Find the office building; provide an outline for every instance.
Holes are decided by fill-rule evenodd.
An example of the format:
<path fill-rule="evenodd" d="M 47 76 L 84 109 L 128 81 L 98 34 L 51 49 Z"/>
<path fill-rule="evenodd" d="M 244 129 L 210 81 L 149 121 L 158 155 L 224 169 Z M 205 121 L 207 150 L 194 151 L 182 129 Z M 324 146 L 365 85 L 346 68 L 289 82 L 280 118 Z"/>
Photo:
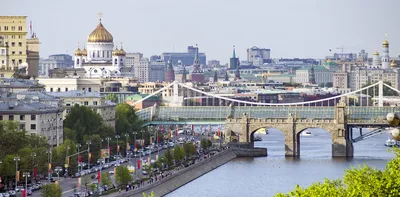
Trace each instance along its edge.
<path fill-rule="evenodd" d="M 247 61 L 252 63 L 254 65 L 261 65 L 265 63 L 271 63 L 270 50 L 271 49 L 260 48 L 253 46 L 252 48 L 248 49 L 247 50 Z"/>
<path fill-rule="evenodd" d="M 174 52 L 170 53 L 165 53 L 161 54 L 161 58 L 164 62 L 168 62 L 166 61 L 171 60 L 173 65 L 177 65 L 179 61 L 183 66 L 189 66 L 193 64 L 195 58 L 196 52 L 197 51 L 198 55 L 199 64 L 202 65 L 206 65 L 206 57 L 205 53 L 199 53 L 197 50 L 197 49 L 197 47 L 192 46 L 188 46 L 187 52 L 185 53 L 178 53 Z"/>
<path fill-rule="evenodd" d="M 149 82 L 160 82 L 165 81 L 166 70 L 166 66 L 165 62 L 161 60 L 156 60 L 158 61 L 154 61 L 150 62 L 149 71 Z"/>
<path fill-rule="evenodd" d="M 57 54 L 53 55 L 50 55 L 48 59 L 41 59 L 39 62 L 39 75 L 45 77 L 49 77 L 49 71 L 56 68 L 60 69 L 73 68 L 74 64 L 74 62 L 71 55 L 66 54 Z"/>

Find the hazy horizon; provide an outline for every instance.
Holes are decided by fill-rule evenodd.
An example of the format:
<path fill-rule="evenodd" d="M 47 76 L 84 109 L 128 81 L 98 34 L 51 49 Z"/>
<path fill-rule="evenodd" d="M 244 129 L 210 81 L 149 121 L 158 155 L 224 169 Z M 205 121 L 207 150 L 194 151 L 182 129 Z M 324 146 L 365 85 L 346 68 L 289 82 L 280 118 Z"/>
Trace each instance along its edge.
<path fill-rule="evenodd" d="M 98 13 L 103 12 L 102 23 L 113 36 L 115 44 L 119 46 L 122 41 L 124 48 L 127 52 L 139 52 L 148 57 L 166 52 L 185 52 L 187 46 L 198 44 L 201 52 L 205 52 L 208 60 L 216 59 L 225 64 L 232 54 L 232 46 L 236 45 L 236 53 L 242 61 L 246 59 L 246 49 L 254 46 L 271 49 L 271 58 L 290 58 L 294 57 L 305 58 L 322 58 L 335 52 L 340 53 L 339 47 L 344 46 L 344 52 L 358 53 L 361 49 L 365 49 L 371 56 L 374 51 L 382 52 L 382 43 L 386 32 L 390 43 L 390 57 L 396 57 L 400 55 L 400 28 L 395 21 L 400 18 L 400 1 L 392 0 L 377 1 L 367 0 L 355 0 L 351 1 L 339 0 L 334 1 L 306 0 L 299 1 L 293 0 L 282 1 L 262 0 L 249 0 L 245 1 L 235 0 L 226 1 L 210 0 L 195 1 L 183 0 L 164 0 L 142 1 L 137 0 L 114 2 L 104 0 L 92 1 L 80 1 L 76 0 L 60 1 L 42 0 L 38 1 L 18 0 L 3 0 L 3 4 L 0 8 L 1 15 L 22 15 L 27 16 L 27 27 L 32 20 L 34 30 L 41 42 L 40 51 L 40 57 L 45 58 L 52 54 L 67 53 L 72 55 L 79 42 L 81 49 L 86 42 L 87 37 L 97 26 L 99 19 Z"/>

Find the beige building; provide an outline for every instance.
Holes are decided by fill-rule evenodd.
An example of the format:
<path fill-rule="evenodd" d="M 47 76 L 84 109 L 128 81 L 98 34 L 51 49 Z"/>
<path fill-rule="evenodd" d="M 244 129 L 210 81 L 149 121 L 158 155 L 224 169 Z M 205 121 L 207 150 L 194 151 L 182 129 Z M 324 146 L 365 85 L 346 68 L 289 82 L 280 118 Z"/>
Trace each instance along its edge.
<path fill-rule="evenodd" d="M 348 73 L 344 72 L 337 72 L 333 73 L 333 87 L 341 89 L 345 89 L 348 88 Z"/>
<path fill-rule="evenodd" d="M 63 113 L 63 120 L 70 113 L 70 109 L 75 105 L 81 105 L 89 107 L 99 114 L 102 118 L 105 123 L 115 129 L 115 110 L 116 104 L 106 100 L 106 99 L 97 92 L 77 91 L 70 91 L 66 92 L 54 92 L 48 93 L 57 98 L 63 99 L 63 104 L 65 109 Z"/>
<path fill-rule="evenodd" d="M 9 46 L 9 53 L 10 63 L 7 69 L 14 70 L 14 67 L 22 64 L 27 62 L 27 54 L 26 37 L 27 33 L 26 24 L 26 16 L 0 16 L 0 35 L 3 35 L 5 44 Z"/>
<path fill-rule="evenodd" d="M 5 44 L 4 40 L 4 36 L 1 36 L 0 34 L 0 77 L 7 77 L 7 78 L 11 77 L 11 76 L 13 72 L 10 72 L 8 68 L 9 62 L 9 56 L 8 49 L 9 47 Z"/>

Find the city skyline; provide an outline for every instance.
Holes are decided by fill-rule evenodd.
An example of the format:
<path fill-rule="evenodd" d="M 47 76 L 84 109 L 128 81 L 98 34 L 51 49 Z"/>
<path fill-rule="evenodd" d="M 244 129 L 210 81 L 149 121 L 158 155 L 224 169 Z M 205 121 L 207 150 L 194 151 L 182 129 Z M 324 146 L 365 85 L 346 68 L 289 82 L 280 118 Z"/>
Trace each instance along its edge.
<path fill-rule="evenodd" d="M 348 2 L 344 0 L 324 2 L 315 0 L 278 2 L 253 0 L 244 2 L 234 0 L 226 3 L 207 0 L 199 2 L 188 2 L 181 0 L 155 1 L 150 2 L 134 1 L 125 1 L 118 4 L 110 4 L 106 1 L 86 2 L 71 1 L 55 3 L 47 0 L 36 2 L 22 0 L 8 1 L 0 9 L 3 15 L 23 15 L 28 16 L 27 22 L 32 21 L 34 30 L 41 42 L 40 56 L 44 58 L 51 54 L 62 53 L 72 54 L 77 47 L 79 41 L 81 49 L 87 41 L 87 37 L 98 23 L 99 18 L 98 13 L 103 13 L 102 22 L 109 32 L 113 35 L 115 44 L 119 46 L 122 41 L 124 48 L 127 52 L 139 52 L 148 57 L 166 52 L 178 52 L 185 51 L 187 46 L 198 44 L 201 52 L 206 52 L 208 60 L 216 59 L 226 64 L 232 54 L 232 46 L 236 45 L 236 52 L 242 61 L 246 59 L 246 49 L 255 46 L 262 48 L 271 48 L 271 58 L 290 58 L 294 57 L 305 58 L 322 58 L 342 51 L 338 47 L 344 46 L 344 52 L 358 52 L 362 49 L 366 50 L 371 58 L 373 51 L 382 52 L 382 43 L 387 32 L 390 45 L 390 57 L 400 56 L 400 28 L 395 25 L 395 19 L 400 18 L 400 13 L 396 12 L 396 8 L 400 6 L 400 2 L 393 0 L 383 2 L 363 1 L 359 0 Z"/>

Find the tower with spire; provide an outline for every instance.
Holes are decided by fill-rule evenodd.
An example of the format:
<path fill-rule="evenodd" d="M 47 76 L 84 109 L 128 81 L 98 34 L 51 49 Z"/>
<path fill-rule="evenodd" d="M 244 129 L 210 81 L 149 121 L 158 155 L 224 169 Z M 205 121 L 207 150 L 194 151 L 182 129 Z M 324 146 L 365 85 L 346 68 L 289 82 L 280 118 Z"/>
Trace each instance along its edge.
<path fill-rule="evenodd" d="M 385 35 L 385 40 L 383 42 L 383 48 L 381 60 L 382 65 L 382 69 L 389 69 L 390 64 L 389 49 L 389 43 L 387 39 L 387 35 Z"/>
<path fill-rule="evenodd" d="M 196 44 L 196 49 L 194 61 L 193 68 L 191 75 L 191 80 L 192 82 L 203 83 L 204 81 L 204 74 L 201 68 L 200 61 L 198 56 L 199 50 L 198 46 Z"/>
<path fill-rule="evenodd" d="M 236 56 L 235 47 L 234 45 L 233 47 L 233 51 L 231 59 L 230 57 L 230 62 L 229 69 L 232 71 L 237 69 L 239 60 Z"/>
<path fill-rule="evenodd" d="M 175 75 L 172 61 L 171 56 L 170 57 L 167 64 L 167 70 L 165 74 L 165 81 L 170 82 L 175 81 Z"/>

